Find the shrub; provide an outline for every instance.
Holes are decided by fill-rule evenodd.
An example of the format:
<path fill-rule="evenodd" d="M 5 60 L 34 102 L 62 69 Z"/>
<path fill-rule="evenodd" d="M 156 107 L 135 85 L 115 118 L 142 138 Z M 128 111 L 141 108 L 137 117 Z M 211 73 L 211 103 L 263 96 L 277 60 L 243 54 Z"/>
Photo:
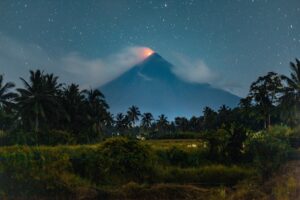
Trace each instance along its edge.
<path fill-rule="evenodd" d="M 6 132 L 2 130 L 0 130 L 0 146 L 5 146 L 10 144 L 9 137 L 9 136 L 8 132 Z"/>
<path fill-rule="evenodd" d="M 204 149 L 196 148 L 198 149 L 188 150 L 184 150 L 174 146 L 169 149 L 166 149 L 156 150 L 156 154 L 160 163 L 164 165 L 172 165 L 184 167 L 189 167 L 187 166 L 194 167 L 199 166 L 204 164 L 208 164 L 209 162 L 207 159 L 207 151 Z"/>
<path fill-rule="evenodd" d="M 290 134 L 289 137 L 289 141 L 292 147 L 295 148 L 299 148 L 300 146 L 300 126 L 297 126 L 299 127 L 293 129 Z"/>
<path fill-rule="evenodd" d="M 223 160 L 225 151 L 225 149 L 229 141 L 230 136 L 230 132 L 224 129 L 217 129 L 219 130 L 207 131 L 203 132 L 202 135 L 203 139 L 206 141 L 207 141 L 209 148 L 209 156 L 211 160 L 218 161 Z"/>
<path fill-rule="evenodd" d="M 14 130 L 16 131 L 6 132 L 2 132 L 2 134 L 0 136 L 0 146 L 20 145 L 32 145 L 37 144 L 36 135 L 35 133 L 31 132 L 27 132 L 19 130 L 18 131 Z"/>
<path fill-rule="evenodd" d="M 226 161 L 232 163 L 232 162 L 235 163 L 242 161 L 243 155 L 242 150 L 243 152 L 243 144 L 247 138 L 247 132 L 248 132 L 243 126 L 232 124 L 229 137 L 226 145 L 224 150 L 226 154 Z"/>
<path fill-rule="evenodd" d="M 39 144 L 52 145 L 70 144 L 74 144 L 75 142 L 75 140 L 69 132 L 58 130 L 52 130 L 45 132 L 41 132 L 39 135 Z"/>
<path fill-rule="evenodd" d="M 263 178 L 267 178 L 271 175 L 273 171 L 279 168 L 281 164 L 283 164 L 288 158 L 289 154 L 291 151 L 289 144 L 284 140 L 279 139 L 267 133 L 261 133 L 261 135 L 254 135 L 256 136 L 250 138 L 247 142 L 247 153 L 252 161 L 253 161 L 254 166 L 258 169 L 261 174 Z"/>
<path fill-rule="evenodd" d="M 98 157 L 101 156 L 98 152 L 97 146 L 94 147 L 81 145 L 72 149 L 68 148 L 69 151 L 68 154 L 70 158 L 70 161 L 72 165 L 72 168 L 75 174 L 80 176 L 81 177 L 92 181 L 93 182 L 100 182 L 103 178 L 103 174 L 102 176 L 101 172 L 105 172 L 99 168 L 97 164 Z"/>
<path fill-rule="evenodd" d="M 79 185 L 79 179 L 72 174 L 68 155 L 64 154 L 59 154 L 49 151 L 44 151 L 36 147 L 32 148 L 28 147 L 11 147 L 9 148 L 1 149 L 0 156 L 1 159 L 0 164 L 0 190 L 11 197 L 30 197 L 39 195 L 54 196 L 66 196 L 71 195 L 71 190 L 75 187 L 78 182 Z"/>
<path fill-rule="evenodd" d="M 283 139 L 287 138 L 291 133 L 292 131 L 289 127 L 285 126 L 275 125 L 276 126 L 271 126 L 267 132 L 269 134 L 275 137 Z"/>
<path fill-rule="evenodd" d="M 148 180 L 151 176 L 153 168 L 153 156 L 148 146 L 140 144 L 137 140 L 131 140 L 124 138 L 111 138 L 104 142 L 100 147 L 98 153 L 98 167 L 100 173 L 102 172 L 103 176 L 106 177 L 106 181 L 113 183 L 122 183 L 130 181 L 141 182 Z"/>
<path fill-rule="evenodd" d="M 148 139 L 198 139 L 200 137 L 199 133 L 191 132 L 159 132 L 153 131 L 155 132 L 150 132 L 148 135 Z"/>

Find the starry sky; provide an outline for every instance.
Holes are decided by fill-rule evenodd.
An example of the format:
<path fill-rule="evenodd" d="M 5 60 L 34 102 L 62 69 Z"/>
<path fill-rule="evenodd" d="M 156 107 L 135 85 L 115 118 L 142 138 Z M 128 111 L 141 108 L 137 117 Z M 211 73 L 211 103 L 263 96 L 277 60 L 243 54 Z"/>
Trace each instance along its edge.
<path fill-rule="evenodd" d="M 151 48 L 177 67 L 174 71 L 180 78 L 192 82 L 207 82 L 216 87 L 222 88 L 240 96 L 246 96 L 249 86 L 259 75 L 263 75 L 269 71 L 289 74 L 289 62 L 300 56 L 300 0 L 294 0 L 149 0 L 43 0 L 0 0 L 0 73 L 4 74 L 7 79 L 17 82 L 19 76 L 28 76 L 28 69 L 41 68 L 48 72 L 54 72 L 67 82 L 77 82 L 86 86 L 98 86 L 120 75 L 141 58 L 138 53 L 146 48 Z"/>

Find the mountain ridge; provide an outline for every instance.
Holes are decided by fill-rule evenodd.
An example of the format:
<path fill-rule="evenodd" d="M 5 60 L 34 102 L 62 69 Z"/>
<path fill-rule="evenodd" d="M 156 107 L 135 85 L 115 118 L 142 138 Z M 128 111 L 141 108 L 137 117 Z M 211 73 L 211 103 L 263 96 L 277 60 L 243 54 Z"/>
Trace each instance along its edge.
<path fill-rule="evenodd" d="M 175 75 L 172 71 L 173 65 L 157 53 L 154 53 L 118 77 L 99 88 L 104 94 L 111 108 L 111 112 L 115 114 L 119 112 L 126 112 L 131 105 L 135 105 L 139 107 L 142 112 L 151 112 L 156 116 L 163 113 L 171 119 L 177 116 L 183 116 L 188 117 L 201 115 L 204 107 L 208 106 L 214 109 L 218 108 L 224 104 L 230 107 L 236 106 L 240 98 L 226 91 L 213 87 L 206 83 L 202 84 L 196 83 L 189 83 L 182 80 Z"/>

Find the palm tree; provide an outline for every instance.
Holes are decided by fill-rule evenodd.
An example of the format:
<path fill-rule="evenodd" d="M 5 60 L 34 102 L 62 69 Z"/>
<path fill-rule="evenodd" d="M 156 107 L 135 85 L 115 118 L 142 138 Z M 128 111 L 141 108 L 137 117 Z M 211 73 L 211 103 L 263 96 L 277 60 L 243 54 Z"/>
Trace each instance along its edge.
<path fill-rule="evenodd" d="M 10 82 L 4 83 L 3 79 L 3 75 L 0 75 L 0 130 L 10 129 L 12 127 L 15 122 L 15 114 L 13 108 L 14 104 L 13 103 L 14 98 L 18 95 L 9 91 L 15 86 L 14 83 Z"/>
<path fill-rule="evenodd" d="M 22 121 L 28 121 L 29 124 L 34 124 L 34 131 L 37 132 L 39 131 L 40 125 L 41 120 L 45 120 L 50 119 L 53 114 L 57 112 L 60 107 L 57 94 L 59 89 L 61 85 L 57 83 L 58 77 L 53 76 L 53 74 L 49 74 L 45 75 L 39 70 L 34 71 L 30 71 L 30 79 L 28 83 L 24 78 L 20 78 L 23 83 L 25 88 L 17 88 L 19 95 L 16 99 L 17 104 L 19 110 L 22 117 Z"/>
<path fill-rule="evenodd" d="M 135 122 L 139 120 L 139 117 L 141 114 L 138 107 L 136 106 L 133 106 L 129 107 L 129 108 L 127 112 L 127 115 L 130 122 L 131 127 L 132 126 L 135 126 Z"/>
<path fill-rule="evenodd" d="M 168 127 L 169 123 L 166 116 L 164 114 L 160 114 L 162 115 L 158 116 L 158 119 L 156 124 L 157 126 L 157 128 L 159 132 L 166 131 Z"/>
<path fill-rule="evenodd" d="M 205 107 L 203 110 L 203 128 L 206 130 L 211 130 L 216 128 L 217 117 L 217 113 L 212 109 L 209 107 Z"/>
<path fill-rule="evenodd" d="M 190 124 L 188 126 L 191 131 L 195 132 L 200 131 L 201 125 L 201 123 L 200 118 L 194 116 L 192 117 L 191 117 L 188 123 Z"/>
<path fill-rule="evenodd" d="M 113 127 L 114 123 L 115 123 L 114 119 L 114 115 L 108 111 L 105 113 L 104 120 L 104 122 L 105 126 L 109 128 L 109 127 Z"/>
<path fill-rule="evenodd" d="M 72 132 L 77 134 L 86 127 L 86 120 L 87 110 L 84 102 L 85 98 L 83 92 L 79 89 L 79 85 L 75 84 L 71 84 L 63 89 L 62 96 L 62 103 L 65 110 L 67 114 L 68 118 L 66 119 L 69 119 L 63 123 L 72 131 Z"/>
<path fill-rule="evenodd" d="M 0 108 L 3 108 L 11 105 L 11 100 L 17 96 L 18 95 L 12 92 L 8 92 L 14 87 L 15 87 L 15 84 L 11 82 L 8 82 L 4 84 L 4 79 L 3 75 L 0 75 Z"/>
<path fill-rule="evenodd" d="M 149 113 L 144 113 L 142 116 L 142 120 L 141 125 L 145 130 L 149 130 L 152 124 L 152 122 L 154 119 L 152 114 L 148 112 Z"/>
<path fill-rule="evenodd" d="M 92 89 L 88 90 L 83 90 L 83 93 L 87 95 L 87 100 L 88 102 L 91 106 L 96 105 L 101 105 L 103 108 L 108 109 L 109 107 L 105 100 L 105 96 L 97 89 L 94 90 Z"/>
<path fill-rule="evenodd" d="M 188 128 L 189 122 L 187 118 L 183 117 L 176 117 L 175 120 L 175 124 L 180 131 L 184 132 L 188 130 Z"/>
<path fill-rule="evenodd" d="M 294 94 L 298 102 L 300 102 L 300 60 L 296 59 L 296 61 L 295 63 L 291 62 L 290 65 L 291 71 L 290 77 L 283 75 L 281 77 L 286 83 L 287 84 L 287 88 Z"/>
<path fill-rule="evenodd" d="M 97 89 L 94 90 L 92 89 L 88 90 L 84 90 L 83 93 L 87 95 L 88 115 L 88 117 L 92 125 L 96 130 L 97 133 L 100 133 L 103 128 L 107 116 L 107 110 L 109 107 L 104 98 L 105 98 L 103 94 Z"/>
<path fill-rule="evenodd" d="M 298 111 L 300 108 L 300 62 L 297 58 L 295 63 L 291 62 L 290 65 L 291 71 L 290 77 L 288 77 L 284 75 L 281 76 L 282 80 L 286 83 L 286 87 L 284 89 L 282 97 L 280 99 L 282 110 L 281 114 L 286 120 L 289 125 L 297 125 L 300 118 Z"/>
<path fill-rule="evenodd" d="M 221 127 L 227 130 L 230 129 L 231 124 L 234 120 L 233 119 L 233 114 L 231 109 L 225 105 L 222 105 L 219 109 L 218 111 L 217 122 L 218 127 Z"/>
<path fill-rule="evenodd" d="M 123 123 L 124 117 L 126 117 L 122 114 L 124 113 L 118 113 L 116 116 L 116 124 L 117 128 L 121 128 Z"/>
<path fill-rule="evenodd" d="M 127 116 L 122 113 L 118 113 L 116 116 L 116 127 L 119 132 L 121 132 L 127 128 L 129 123 L 128 118 L 128 116 Z"/>

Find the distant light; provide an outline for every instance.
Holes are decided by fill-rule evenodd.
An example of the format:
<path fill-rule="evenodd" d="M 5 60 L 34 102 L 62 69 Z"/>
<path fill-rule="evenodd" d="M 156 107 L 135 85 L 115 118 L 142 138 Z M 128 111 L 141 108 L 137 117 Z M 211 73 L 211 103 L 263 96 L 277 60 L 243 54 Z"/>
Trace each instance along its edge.
<path fill-rule="evenodd" d="M 145 48 L 143 51 L 143 57 L 146 58 L 152 55 L 154 52 L 153 50 L 149 48 Z"/>

